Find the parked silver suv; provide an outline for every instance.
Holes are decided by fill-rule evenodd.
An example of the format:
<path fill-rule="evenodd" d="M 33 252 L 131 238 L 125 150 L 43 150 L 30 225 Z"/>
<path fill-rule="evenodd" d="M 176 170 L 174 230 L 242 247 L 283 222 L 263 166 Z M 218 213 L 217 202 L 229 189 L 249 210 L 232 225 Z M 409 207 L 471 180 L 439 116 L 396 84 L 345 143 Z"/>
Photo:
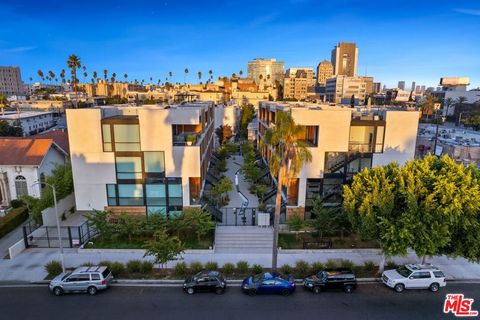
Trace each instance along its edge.
<path fill-rule="evenodd" d="M 104 290 L 109 286 L 113 279 L 113 277 L 108 267 L 102 266 L 92 266 L 90 267 L 80 267 L 74 270 L 73 272 L 63 273 L 55 277 L 49 284 L 49 289 L 57 296 L 61 295 L 65 292 L 86 292 L 91 295 L 95 295 L 98 290 Z"/>
<path fill-rule="evenodd" d="M 397 292 L 401 292 L 405 289 L 428 289 L 433 292 L 437 292 L 440 287 L 446 286 L 445 275 L 437 268 L 429 264 L 407 264 L 396 269 L 384 271 L 382 275 L 382 282 L 393 289 Z"/>

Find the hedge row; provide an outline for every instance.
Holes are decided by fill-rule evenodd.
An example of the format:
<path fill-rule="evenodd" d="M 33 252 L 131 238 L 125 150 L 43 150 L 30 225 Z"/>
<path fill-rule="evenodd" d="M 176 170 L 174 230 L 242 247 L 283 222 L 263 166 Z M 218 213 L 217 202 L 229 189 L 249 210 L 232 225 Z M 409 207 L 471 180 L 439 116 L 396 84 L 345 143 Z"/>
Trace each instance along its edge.
<path fill-rule="evenodd" d="M 28 213 L 28 209 L 25 207 L 19 207 L 21 208 L 17 208 L 13 209 L 3 217 L 0 217 L 0 238 L 7 234 L 18 226 L 26 220 L 27 220 L 29 215 Z"/>

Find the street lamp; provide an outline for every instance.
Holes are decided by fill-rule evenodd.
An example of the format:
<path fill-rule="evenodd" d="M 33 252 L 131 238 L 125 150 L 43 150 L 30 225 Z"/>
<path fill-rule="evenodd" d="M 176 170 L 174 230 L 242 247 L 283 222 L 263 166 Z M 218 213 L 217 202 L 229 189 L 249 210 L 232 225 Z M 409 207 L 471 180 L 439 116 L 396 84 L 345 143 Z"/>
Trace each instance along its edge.
<path fill-rule="evenodd" d="M 53 193 L 54 203 L 55 213 L 57 228 L 59 244 L 61 260 L 62 270 L 63 273 L 65 273 L 64 253 L 62 240 L 61 237 L 60 221 L 58 215 L 56 192 L 55 186 L 52 185 L 44 182 L 35 182 L 32 186 L 38 185 L 42 185 L 43 184 L 51 188 Z"/>
<path fill-rule="evenodd" d="M 434 143 L 433 154 L 436 155 L 436 150 L 438 138 L 439 124 L 439 118 L 443 119 L 442 120 L 442 125 L 445 120 L 446 117 L 438 117 L 438 109 L 436 113 L 435 112 L 436 127 L 435 138 Z"/>

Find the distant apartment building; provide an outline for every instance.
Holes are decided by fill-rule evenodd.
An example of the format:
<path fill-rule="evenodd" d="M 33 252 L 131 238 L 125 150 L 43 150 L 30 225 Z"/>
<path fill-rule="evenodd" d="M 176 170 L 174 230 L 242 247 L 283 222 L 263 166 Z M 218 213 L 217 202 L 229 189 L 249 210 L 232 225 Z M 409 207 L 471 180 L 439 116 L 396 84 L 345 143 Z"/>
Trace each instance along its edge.
<path fill-rule="evenodd" d="M 365 82 L 365 86 L 366 94 L 370 95 L 370 94 L 374 93 L 373 85 L 374 81 L 374 78 L 370 76 L 359 76 L 359 78 Z"/>
<path fill-rule="evenodd" d="M 353 77 L 357 75 L 358 49 L 355 43 L 350 43 L 342 42 L 335 46 L 332 52 L 331 61 L 334 68 L 334 75 L 342 75 L 346 76 Z"/>
<path fill-rule="evenodd" d="M 270 59 L 257 58 L 253 60 L 248 62 L 247 68 L 247 72 L 248 78 L 254 80 L 256 84 L 266 86 L 274 86 L 277 81 L 281 83 L 283 82 L 284 74 L 284 62 L 278 61 L 274 58 Z"/>
<path fill-rule="evenodd" d="M 312 161 L 304 165 L 297 178 L 292 180 L 282 196 L 286 204 L 286 211 L 287 217 L 294 212 L 299 212 L 307 218 L 315 218 L 311 212 L 313 201 L 318 197 L 322 198 L 325 204 L 339 204 L 342 200 L 342 185 L 352 179 L 353 175 L 359 172 L 363 169 L 388 164 L 395 161 L 401 166 L 414 158 L 419 115 L 417 111 L 402 111 L 391 108 L 387 109 L 358 110 L 347 107 L 318 104 L 275 102 L 261 102 L 258 114 L 258 141 L 262 140 L 268 128 L 275 124 L 276 112 L 281 111 L 290 113 L 297 125 L 305 126 L 305 133 L 301 138 L 307 144 L 312 155 Z M 268 163 L 272 151 L 269 147 L 265 147 L 261 150 L 264 160 Z"/>
<path fill-rule="evenodd" d="M 372 92 L 375 93 L 380 93 L 382 90 L 381 82 L 373 82 L 372 87 Z"/>
<path fill-rule="evenodd" d="M 23 129 L 23 136 L 27 136 L 36 134 L 44 131 L 54 126 L 55 125 L 54 116 L 53 112 L 43 112 L 27 111 L 23 112 L 17 111 L 18 112 L 12 111 L 8 112 L 0 113 L 0 121 L 3 120 L 7 122 L 11 125 L 18 126 Z"/>
<path fill-rule="evenodd" d="M 416 82 L 414 81 L 412 81 L 410 89 L 410 91 L 415 91 L 416 89 Z"/>
<path fill-rule="evenodd" d="M 434 96 L 441 101 L 445 101 L 447 99 L 451 99 L 455 103 L 461 97 L 465 98 L 464 103 L 472 104 L 480 100 L 480 90 L 476 89 L 472 90 L 467 90 L 467 88 L 470 84 L 470 79 L 467 77 L 444 77 L 440 79 L 440 83 L 441 87 L 434 91 L 430 91 L 430 94 Z M 455 114 L 455 105 L 449 107 L 448 112 L 448 116 L 451 116 Z M 446 115 L 447 109 L 443 110 L 443 115 Z"/>
<path fill-rule="evenodd" d="M 336 103 L 349 104 L 353 101 L 355 105 L 360 105 L 364 104 L 366 95 L 367 94 L 366 87 L 366 82 L 360 77 L 356 77 L 342 76 L 340 75 L 327 79 L 325 95 L 328 102 Z"/>
<path fill-rule="evenodd" d="M 405 90 L 405 81 L 398 81 L 398 83 L 397 88 L 401 90 Z"/>
<path fill-rule="evenodd" d="M 25 91 L 23 86 L 23 82 L 21 77 L 20 68 L 11 66 L 0 66 L 0 94 L 3 94 L 7 96 L 18 96 L 25 95 Z"/>
<path fill-rule="evenodd" d="M 316 84 L 321 86 L 325 86 L 326 82 L 327 79 L 332 77 L 334 73 L 332 62 L 325 60 L 318 64 L 317 69 L 316 80 Z"/>
<path fill-rule="evenodd" d="M 214 145 L 215 109 L 213 102 L 193 102 L 179 105 L 161 106 L 157 105 L 134 107 L 115 107 L 111 106 L 83 109 L 67 109 L 67 119 L 71 159 L 75 189 L 76 205 L 78 210 L 110 210 L 117 213 L 124 212 L 141 215 L 160 214 L 166 216 L 177 216 L 185 207 L 198 205 Z M 88 139 L 84 138 L 88 131 Z"/>
<path fill-rule="evenodd" d="M 286 71 L 284 80 L 283 95 L 283 99 L 290 99 L 303 100 L 307 98 L 308 94 L 308 88 L 313 87 L 315 80 L 313 76 L 313 70 L 310 68 L 291 68 Z"/>

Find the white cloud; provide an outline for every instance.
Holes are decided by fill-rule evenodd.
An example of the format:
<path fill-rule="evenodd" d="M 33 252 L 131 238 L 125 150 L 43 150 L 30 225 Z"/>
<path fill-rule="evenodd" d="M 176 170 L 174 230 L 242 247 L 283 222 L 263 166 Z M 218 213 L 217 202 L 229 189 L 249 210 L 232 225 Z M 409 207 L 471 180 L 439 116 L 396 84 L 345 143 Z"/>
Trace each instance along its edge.
<path fill-rule="evenodd" d="M 459 8 L 455 8 L 454 11 L 460 13 L 476 16 L 480 16 L 480 10 L 472 9 Z"/>

